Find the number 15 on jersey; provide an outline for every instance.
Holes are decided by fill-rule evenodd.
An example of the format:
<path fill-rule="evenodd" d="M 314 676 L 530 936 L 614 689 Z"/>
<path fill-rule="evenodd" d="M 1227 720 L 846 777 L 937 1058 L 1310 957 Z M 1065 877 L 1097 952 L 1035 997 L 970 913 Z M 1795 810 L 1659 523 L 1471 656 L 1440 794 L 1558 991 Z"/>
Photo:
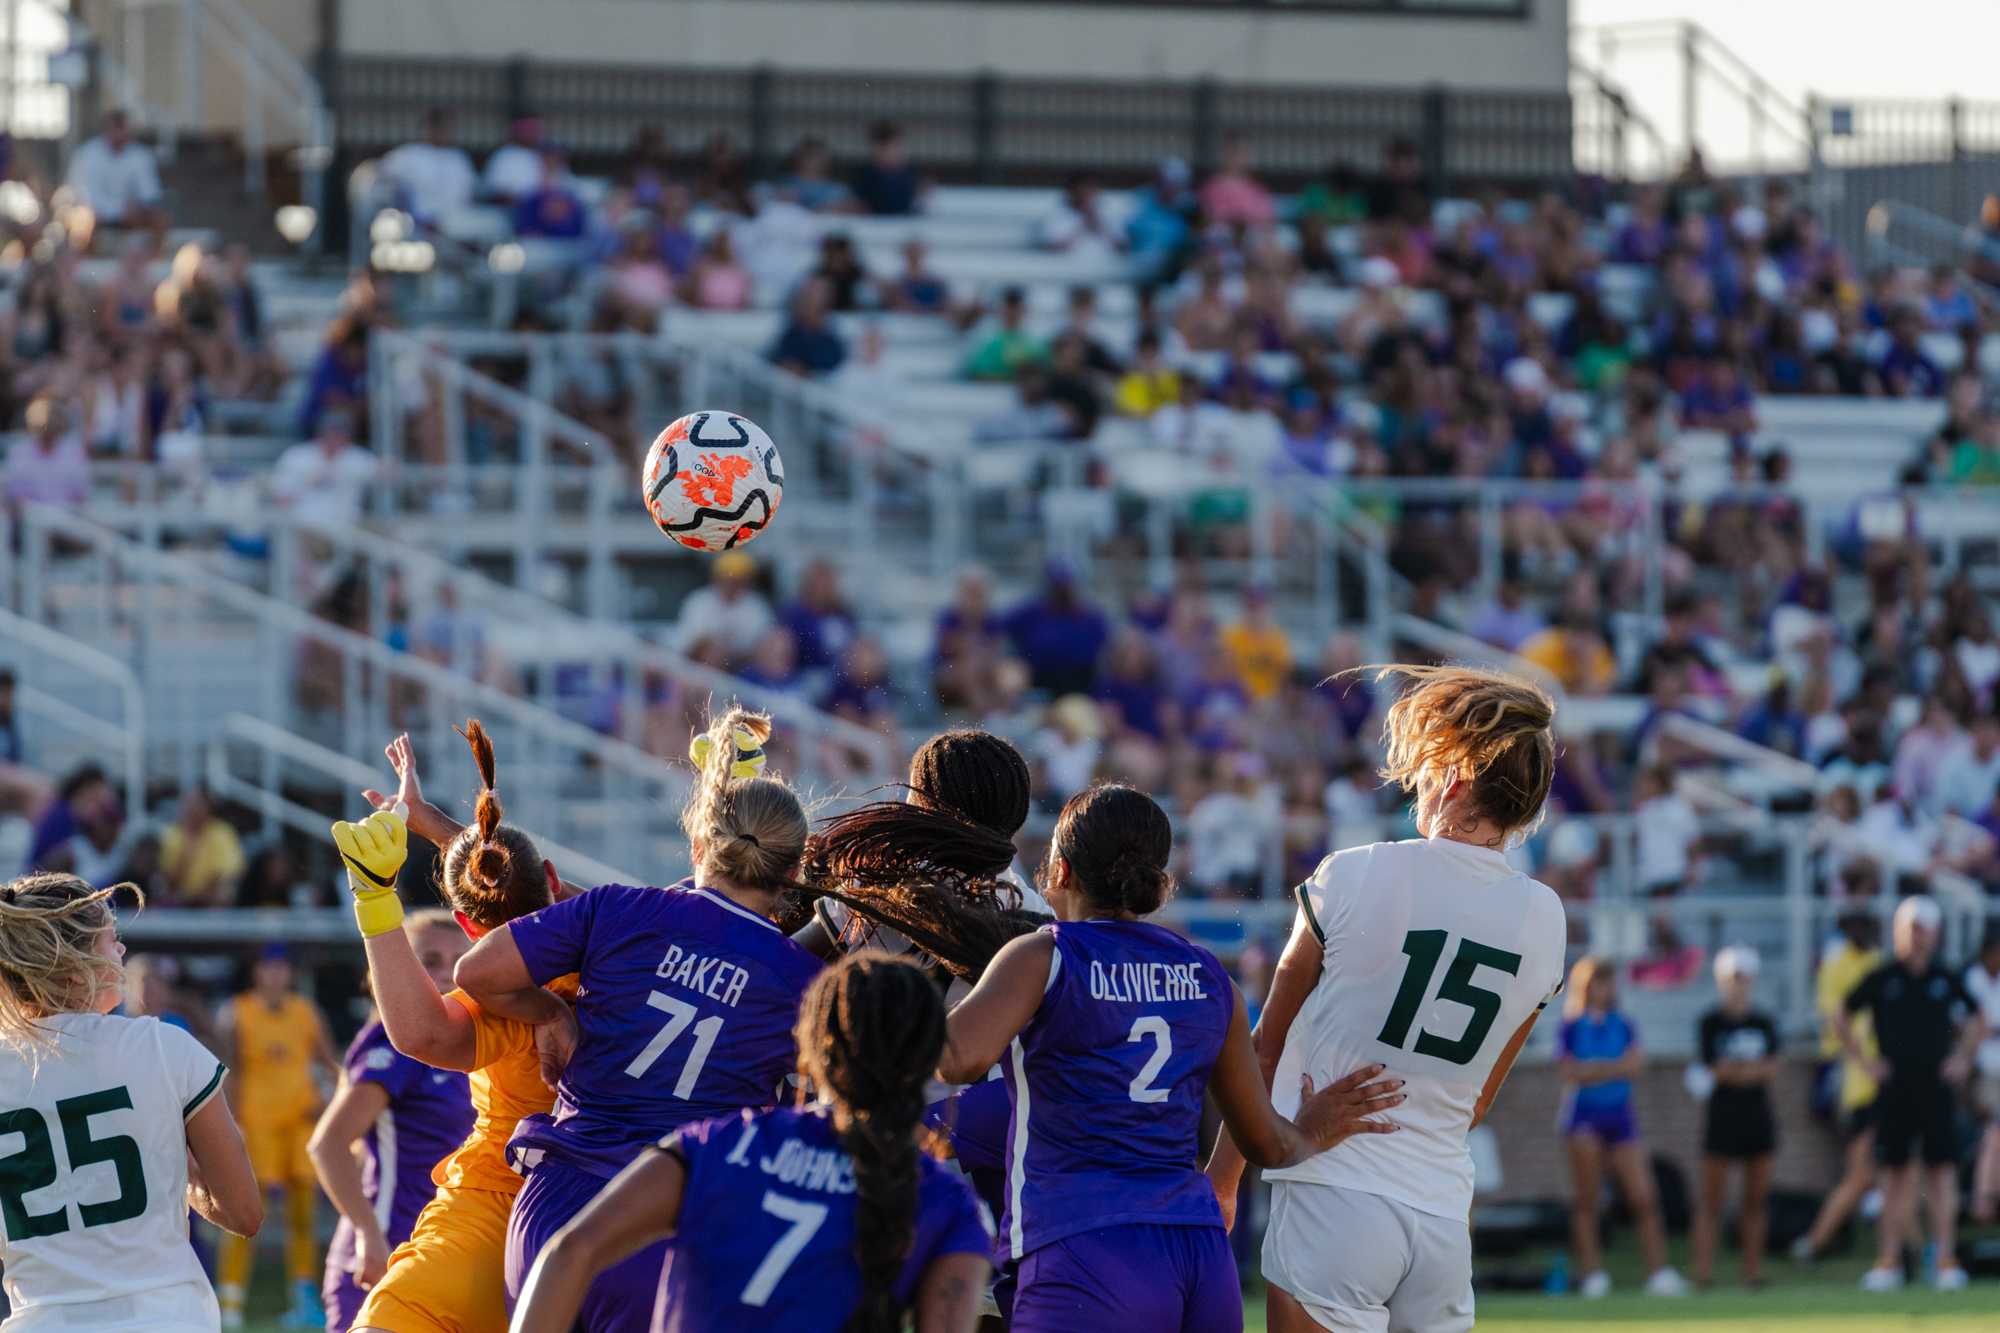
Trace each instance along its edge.
<path fill-rule="evenodd" d="M 1453 1039 L 1422 1029 L 1415 1040 L 1415 1054 L 1435 1057 L 1456 1065 L 1469 1064 L 1477 1057 L 1504 1004 L 1502 994 L 1475 984 L 1477 970 L 1488 967 L 1514 977 L 1519 974 L 1521 955 L 1462 938 L 1436 994 L 1438 999 L 1462 1006 L 1470 1011 L 1462 1033 Z M 1448 931 L 1435 929 L 1408 931 L 1400 950 L 1408 958 L 1402 982 L 1376 1040 L 1399 1050 L 1406 1049 L 1412 1027 L 1424 1001 L 1448 940 Z"/>

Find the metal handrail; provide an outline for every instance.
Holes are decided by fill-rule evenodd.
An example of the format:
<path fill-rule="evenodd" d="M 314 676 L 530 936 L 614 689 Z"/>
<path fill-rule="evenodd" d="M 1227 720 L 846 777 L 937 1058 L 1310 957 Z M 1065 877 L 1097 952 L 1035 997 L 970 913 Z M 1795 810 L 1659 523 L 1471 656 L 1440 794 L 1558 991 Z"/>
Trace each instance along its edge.
<path fill-rule="evenodd" d="M 1927 267 L 1939 261 L 1937 255 L 1924 255 L 1892 240 L 1892 229 L 1907 228 L 1937 246 L 1939 254 L 1948 254 L 1960 280 L 1990 314 L 2000 313 L 2000 288 L 1974 277 L 1965 267 L 1966 259 L 1976 256 L 2000 263 L 2000 243 L 1974 225 L 1956 223 L 1915 205 L 1892 199 L 1881 199 L 1871 205 L 1866 216 L 1866 232 L 1872 260 Z"/>
<path fill-rule="evenodd" d="M 383 774 L 365 763 L 306 739 L 262 719 L 235 712 L 223 718 L 222 735 L 210 748 L 207 769 L 211 788 L 307 835 L 322 840 L 328 831 L 325 816 L 235 776 L 229 766 L 224 740 L 237 740 L 309 769 L 352 791 L 381 783 Z M 553 861 L 572 883 L 591 884 L 645 882 L 630 871 L 620 870 L 532 830 L 523 828 L 547 858 Z"/>
<path fill-rule="evenodd" d="M 65 701 L 29 687 L 21 692 L 26 703 L 40 699 L 40 710 L 61 717 L 74 729 L 98 731 L 99 743 L 122 750 L 127 810 L 144 809 L 145 706 L 137 675 L 126 662 L 0 606 L 0 636 L 27 645 L 39 655 L 58 659 L 74 670 L 107 679 L 120 694 L 123 719 L 117 726 L 83 713 Z"/>

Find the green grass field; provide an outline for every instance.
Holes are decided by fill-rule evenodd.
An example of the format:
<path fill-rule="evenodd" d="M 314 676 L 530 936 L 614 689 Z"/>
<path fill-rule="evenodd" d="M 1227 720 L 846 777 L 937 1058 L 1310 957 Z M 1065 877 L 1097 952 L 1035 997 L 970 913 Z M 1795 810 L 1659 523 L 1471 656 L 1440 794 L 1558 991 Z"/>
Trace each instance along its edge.
<path fill-rule="evenodd" d="M 1622 1246 L 1610 1255 L 1610 1268 L 1620 1288 L 1605 1300 L 1586 1302 L 1573 1296 L 1482 1294 L 1477 1301 L 1481 1333 L 1578 1333 L 1585 1328 L 1657 1333 L 1686 1329 L 1710 1333 L 1894 1333 L 1899 1330 L 1934 1330 L 1938 1333 L 2000 1332 L 2000 1280 L 1976 1281 L 1968 1291 L 1944 1296 L 1921 1286 L 1893 1296 L 1866 1295 L 1856 1285 L 1865 1261 L 1857 1254 L 1802 1269 L 1781 1258 L 1768 1266 L 1769 1286 L 1750 1292 L 1738 1285 L 1733 1257 L 1724 1257 L 1715 1290 L 1676 1301 L 1641 1296 L 1633 1258 Z M 276 1318 L 284 1299 L 273 1276 L 276 1255 L 268 1255 L 258 1270 L 247 1333 L 281 1333 Z M 1260 1289 L 1246 1297 L 1246 1333 L 1264 1333 L 1263 1296 Z M 1676 1244 L 1676 1262 L 1684 1261 L 1683 1247 Z"/>

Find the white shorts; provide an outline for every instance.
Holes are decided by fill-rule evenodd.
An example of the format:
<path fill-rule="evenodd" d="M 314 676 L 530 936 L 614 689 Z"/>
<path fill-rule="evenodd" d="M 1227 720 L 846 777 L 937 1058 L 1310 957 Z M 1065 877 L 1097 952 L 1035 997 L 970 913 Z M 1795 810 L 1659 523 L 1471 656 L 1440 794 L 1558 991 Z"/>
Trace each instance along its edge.
<path fill-rule="evenodd" d="M 220 1310 L 212 1288 L 204 1281 L 181 1283 L 99 1301 L 38 1304 L 19 1310 L 0 1322 L 0 1333 L 76 1333 L 85 1329 L 92 1333 L 214 1333 L 220 1327 Z"/>
<path fill-rule="evenodd" d="M 1467 1222 L 1421 1212 L 1379 1195 L 1317 1183 L 1274 1181 L 1262 1260 L 1265 1281 L 1289 1294 L 1322 1327 L 1342 1333 L 1461 1333 L 1474 1327 L 1470 1234 Z"/>

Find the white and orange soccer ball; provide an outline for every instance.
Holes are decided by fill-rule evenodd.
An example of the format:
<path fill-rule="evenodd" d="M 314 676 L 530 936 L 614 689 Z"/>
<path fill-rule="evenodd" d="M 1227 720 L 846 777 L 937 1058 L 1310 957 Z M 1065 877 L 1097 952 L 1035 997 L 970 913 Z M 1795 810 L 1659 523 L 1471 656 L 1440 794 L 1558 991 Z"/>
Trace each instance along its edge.
<path fill-rule="evenodd" d="M 673 541 L 691 549 L 712 552 L 729 550 L 750 541 L 768 526 L 781 504 L 785 479 L 777 446 L 759 426 L 738 414 L 719 410 L 693 412 L 673 422 L 653 441 L 642 470 L 642 497 L 657 527 Z"/>

